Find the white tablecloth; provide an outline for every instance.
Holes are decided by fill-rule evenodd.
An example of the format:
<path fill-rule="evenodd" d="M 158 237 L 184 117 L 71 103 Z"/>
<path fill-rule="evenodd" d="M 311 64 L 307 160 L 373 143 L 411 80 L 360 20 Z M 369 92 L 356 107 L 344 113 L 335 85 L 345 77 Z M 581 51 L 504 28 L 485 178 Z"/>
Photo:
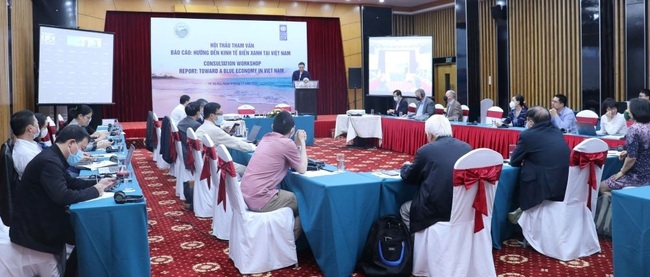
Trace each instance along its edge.
<path fill-rule="evenodd" d="M 335 137 L 347 132 L 346 142 L 351 142 L 355 137 L 368 138 L 378 138 L 380 146 L 383 138 L 382 133 L 381 116 L 375 115 L 352 116 L 344 115 L 338 115 L 336 120 Z"/>

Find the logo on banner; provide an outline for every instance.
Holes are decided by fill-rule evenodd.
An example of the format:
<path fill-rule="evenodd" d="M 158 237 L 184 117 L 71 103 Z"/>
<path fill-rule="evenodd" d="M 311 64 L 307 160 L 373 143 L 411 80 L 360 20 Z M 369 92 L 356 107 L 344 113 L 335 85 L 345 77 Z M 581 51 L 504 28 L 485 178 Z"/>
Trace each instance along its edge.
<path fill-rule="evenodd" d="M 287 41 L 288 37 L 287 32 L 287 25 L 279 25 L 280 40 L 283 41 Z"/>
<path fill-rule="evenodd" d="M 185 23 L 183 22 L 179 22 L 174 26 L 174 30 L 175 34 L 178 38 L 184 38 L 189 34 L 190 30 L 189 26 Z"/>

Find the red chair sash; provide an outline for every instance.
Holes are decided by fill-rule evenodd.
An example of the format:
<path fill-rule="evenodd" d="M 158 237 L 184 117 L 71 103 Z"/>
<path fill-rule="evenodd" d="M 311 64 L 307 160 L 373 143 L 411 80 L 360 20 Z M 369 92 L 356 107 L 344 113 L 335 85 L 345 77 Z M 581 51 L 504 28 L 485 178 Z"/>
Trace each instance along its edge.
<path fill-rule="evenodd" d="M 42 142 L 47 142 L 51 141 L 51 136 L 49 132 L 49 128 L 48 130 L 48 133 L 43 137 L 41 139 Z"/>
<path fill-rule="evenodd" d="M 453 176 L 454 186 L 465 186 L 466 189 L 470 189 L 475 183 L 478 183 L 478 187 L 472 207 L 475 209 L 474 230 L 475 233 L 481 231 L 484 227 L 482 215 L 488 216 L 488 211 L 484 181 L 494 184 L 498 181 L 502 169 L 502 165 L 496 165 L 487 167 L 466 169 L 464 170 L 454 170 Z"/>
<path fill-rule="evenodd" d="M 572 151 L 570 162 L 570 166 L 578 166 L 583 169 L 589 166 L 589 176 L 588 181 L 589 191 L 587 201 L 587 206 L 591 211 L 591 199 L 592 189 L 597 190 L 598 186 L 596 178 L 595 167 L 596 166 L 602 167 L 604 165 L 607 155 L 607 151 L 600 152 L 596 153 L 585 153 L 576 151 Z"/>
<path fill-rule="evenodd" d="M 236 171 L 234 165 L 232 161 L 227 162 L 220 158 L 218 160 L 218 168 L 220 171 L 220 180 L 219 187 L 217 195 L 217 204 L 223 202 L 223 206 L 224 212 L 226 209 L 226 189 L 225 187 L 227 174 L 232 177 L 236 177 Z"/>
<path fill-rule="evenodd" d="M 435 114 L 444 114 L 444 109 L 435 109 Z"/>
<path fill-rule="evenodd" d="M 176 161 L 178 155 L 176 147 L 176 142 L 179 142 L 180 140 L 180 136 L 179 132 L 171 132 L 170 135 L 171 139 L 170 137 L 170 156 L 171 160 Z"/>
<path fill-rule="evenodd" d="M 502 118 L 503 114 L 504 113 L 500 111 L 496 111 L 492 110 L 493 111 L 488 110 L 487 115 L 487 117 L 494 118 Z"/>
<path fill-rule="evenodd" d="M 211 182 L 211 178 L 208 178 L 211 176 L 210 167 L 210 159 L 215 160 L 217 159 L 217 155 L 214 147 L 204 147 L 203 149 L 205 154 L 204 157 L 204 161 L 202 171 L 200 177 L 201 182 L 202 180 L 207 179 L 208 190 L 209 188 L 210 190 Z"/>
<path fill-rule="evenodd" d="M 65 125 L 65 121 L 61 120 L 58 121 L 59 128 L 63 128 Z"/>
<path fill-rule="evenodd" d="M 597 123 L 598 122 L 598 118 L 588 117 L 576 117 L 576 122 L 579 123 L 587 123 L 591 124 L 595 126 Z"/>
<path fill-rule="evenodd" d="M 468 116 L 469 114 L 469 110 L 463 110 L 463 116 Z"/>
<path fill-rule="evenodd" d="M 55 135 L 57 131 L 56 126 L 54 125 L 49 125 L 49 123 L 47 127 L 48 129 L 48 136 L 51 137 Z"/>
<path fill-rule="evenodd" d="M 195 172 L 194 157 L 192 152 L 190 151 L 194 150 L 198 150 L 197 151 L 201 150 L 201 142 L 198 140 L 187 138 L 188 149 L 190 150 L 188 154 L 185 158 L 185 163 L 190 167 L 190 171 L 193 173 Z"/>

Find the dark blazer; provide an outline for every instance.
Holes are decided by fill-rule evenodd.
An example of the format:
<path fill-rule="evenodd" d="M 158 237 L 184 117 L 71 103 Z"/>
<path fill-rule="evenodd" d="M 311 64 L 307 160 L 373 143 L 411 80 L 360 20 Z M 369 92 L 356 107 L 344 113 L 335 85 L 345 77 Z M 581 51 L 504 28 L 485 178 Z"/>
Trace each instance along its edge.
<path fill-rule="evenodd" d="M 406 115 L 408 112 L 408 102 L 403 98 L 402 98 L 399 103 L 399 106 L 394 100 L 394 103 L 391 109 L 394 109 L 394 115 L 399 115 L 400 111 L 403 115 Z M 395 109 L 395 108 L 397 104 L 397 109 Z"/>
<path fill-rule="evenodd" d="M 12 242 L 30 249 L 53 254 L 61 254 L 66 243 L 74 244 L 74 233 L 67 210 L 68 205 L 92 199 L 99 196 L 99 192 L 93 187 L 97 182 L 72 178 L 67 171 L 68 165 L 64 156 L 57 145 L 53 145 L 40 153 L 31 160 L 25 169 L 22 180 L 16 192 L 10 232 L 10 238 Z"/>
<path fill-rule="evenodd" d="M 189 154 L 187 142 L 187 129 L 192 128 L 195 132 L 202 124 L 190 117 L 186 117 L 179 122 L 177 126 L 179 131 L 181 141 L 182 149 L 183 161 L 186 161 L 185 157 Z M 185 164 L 185 168 L 189 170 L 193 168 L 193 165 L 189 165 Z"/>
<path fill-rule="evenodd" d="M 146 128 L 145 146 L 148 151 L 153 152 L 154 150 L 157 146 L 157 137 L 154 124 L 153 116 L 153 112 L 149 110 L 148 114 Z"/>
<path fill-rule="evenodd" d="M 299 70 L 297 70 L 293 72 L 292 77 L 292 81 L 299 81 L 305 79 L 303 78 L 307 78 L 311 80 L 311 77 L 308 71 L 304 70 L 302 74 L 302 76 L 300 76 L 300 74 Z"/>
<path fill-rule="evenodd" d="M 526 117 L 527 109 L 526 107 L 522 107 L 521 112 L 520 110 L 519 116 L 515 117 L 515 109 L 510 109 L 510 110 L 506 118 L 503 122 L 504 124 L 508 124 L 512 123 L 513 127 L 524 127 L 526 123 Z"/>
<path fill-rule="evenodd" d="M 170 164 L 174 162 L 172 158 L 170 149 L 171 145 L 171 121 L 170 117 L 166 116 L 163 119 L 161 126 L 161 132 L 160 145 L 161 145 L 160 149 L 160 153 L 164 161 Z"/>
<path fill-rule="evenodd" d="M 570 150 L 560 130 L 553 125 L 550 121 L 539 123 L 522 132 L 519 137 L 518 143 L 511 156 L 510 165 L 521 168 L 519 187 L 519 202 L 522 210 L 526 210 L 540 204 L 545 200 L 558 201 L 563 201 L 567 184 L 569 165 Z"/>
<path fill-rule="evenodd" d="M 418 149 L 412 164 L 404 166 L 401 171 L 401 177 L 406 183 L 420 185 L 419 189 L 412 200 L 410 212 L 410 231 L 414 233 L 425 229 L 439 221 L 449 221 L 451 212 L 453 195 L 453 168 L 455 163 L 459 158 L 472 150 L 471 146 L 466 143 L 451 137 L 440 137 L 435 142 L 426 144 Z"/>

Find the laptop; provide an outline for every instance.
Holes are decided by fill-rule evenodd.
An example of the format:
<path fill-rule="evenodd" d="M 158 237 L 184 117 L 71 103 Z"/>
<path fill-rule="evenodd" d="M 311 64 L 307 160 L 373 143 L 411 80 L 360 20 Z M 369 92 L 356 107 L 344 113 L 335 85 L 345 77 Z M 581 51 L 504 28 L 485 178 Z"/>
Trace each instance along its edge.
<path fill-rule="evenodd" d="M 119 165 L 113 165 L 115 166 L 102 167 L 97 169 L 99 174 L 113 174 L 117 173 L 119 169 Z M 128 151 L 125 162 L 126 167 L 128 168 L 131 162 L 132 157 L 135 149 L 135 145 L 131 145 Z"/>
<path fill-rule="evenodd" d="M 257 145 L 257 137 L 261 129 L 261 126 L 259 125 L 254 125 L 251 129 L 251 131 L 249 132 L 247 137 L 245 141 L 249 143 L 253 143 L 253 144 Z"/>
<path fill-rule="evenodd" d="M 590 123 L 582 123 L 578 122 L 577 124 L 576 122 L 576 126 L 578 134 L 586 136 L 597 136 L 594 125 Z"/>

